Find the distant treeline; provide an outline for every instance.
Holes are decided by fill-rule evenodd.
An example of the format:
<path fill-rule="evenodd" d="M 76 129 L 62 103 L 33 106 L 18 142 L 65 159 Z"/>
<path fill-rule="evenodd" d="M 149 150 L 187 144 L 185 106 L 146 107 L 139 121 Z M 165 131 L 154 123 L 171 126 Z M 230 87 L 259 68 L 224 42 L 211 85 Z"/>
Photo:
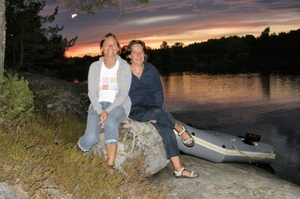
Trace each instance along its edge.
<path fill-rule="evenodd" d="M 264 73 L 277 73 L 300 74 L 300 29 L 296 30 L 292 30 L 288 33 L 270 34 L 270 29 L 266 28 L 258 38 L 251 35 L 240 37 L 236 36 L 224 37 L 217 39 L 210 39 L 205 42 L 195 43 L 185 46 L 179 42 L 169 47 L 167 42 L 163 41 L 159 49 L 154 49 L 148 48 L 148 61 L 157 67 L 157 68 L 162 75 L 167 75 L 173 73 L 187 72 L 208 73 L 214 74 L 219 73 L 247 73 L 251 72 Z M 74 58 L 69 58 L 69 63 L 75 64 L 72 70 L 79 72 L 71 76 L 80 79 L 85 79 L 87 74 L 89 65 L 94 61 L 98 60 L 99 57 L 84 56 L 83 58 L 76 57 Z M 122 50 L 126 49 L 125 45 Z"/>
<path fill-rule="evenodd" d="M 211 73 L 244 73 L 251 72 L 268 73 L 272 72 L 289 73 L 291 74 L 300 72 L 300 29 L 291 31 L 288 33 L 270 34 L 270 28 L 266 28 L 258 38 L 251 35 L 247 35 L 242 37 L 235 36 L 227 37 L 228 38 L 223 37 L 219 39 L 211 39 L 205 42 L 191 44 L 185 47 L 181 43 L 177 43 L 171 47 L 166 46 L 166 42 L 161 45 L 161 49 L 153 50 L 149 50 L 149 61 L 155 65 L 162 74 L 167 74 L 175 72 L 183 72 L 185 71 Z"/>

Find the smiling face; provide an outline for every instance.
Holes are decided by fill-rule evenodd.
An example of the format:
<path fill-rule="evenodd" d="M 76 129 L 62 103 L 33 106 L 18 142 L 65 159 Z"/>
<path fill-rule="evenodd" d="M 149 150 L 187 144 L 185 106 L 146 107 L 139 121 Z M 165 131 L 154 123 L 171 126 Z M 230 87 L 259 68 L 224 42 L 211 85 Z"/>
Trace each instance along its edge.
<path fill-rule="evenodd" d="M 108 37 L 103 43 L 102 47 L 101 48 L 102 52 L 105 57 L 115 57 L 118 53 L 120 49 L 119 50 L 118 44 L 114 37 Z"/>
<path fill-rule="evenodd" d="M 131 58 L 132 65 L 140 66 L 144 64 L 145 56 L 143 48 L 144 47 L 140 44 L 135 44 L 132 46 L 132 50 L 130 55 L 129 56 L 130 60 Z"/>

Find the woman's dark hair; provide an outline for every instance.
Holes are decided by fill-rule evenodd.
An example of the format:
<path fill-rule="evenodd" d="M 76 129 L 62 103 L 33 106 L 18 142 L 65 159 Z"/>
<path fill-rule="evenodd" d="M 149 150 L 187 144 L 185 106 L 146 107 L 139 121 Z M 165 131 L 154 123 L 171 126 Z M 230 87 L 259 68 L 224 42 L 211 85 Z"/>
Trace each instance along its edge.
<path fill-rule="evenodd" d="M 125 52 L 125 56 L 128 63 L 128 64 L 132 64 L 131 59 L 132 58 L 129 58 L 130 53 L 131 55 L 132 50 L 132 46 L 136 44 L 138 44 L 142 45 L 144 53 L 144 62 L 146 62 L 148 57 L 146 46 L 144 42 L 140 40 L 131 40 L 133 41 L 129 41 L 131 42 L 129 43 Z"/>
<path fill-rule="evenodd" d="M 109 33 L 105 35 L 100 42 L 100 49 L 102 49 L 104 43 L 107 38 L 112 37 L 114 38 L 117 44 L 118 48 L 118 52 L 116 53 L 120 54 L 121 52 L 121 47 L 119 42 L 117 38 L 114 34 L 110 33 Z"/>

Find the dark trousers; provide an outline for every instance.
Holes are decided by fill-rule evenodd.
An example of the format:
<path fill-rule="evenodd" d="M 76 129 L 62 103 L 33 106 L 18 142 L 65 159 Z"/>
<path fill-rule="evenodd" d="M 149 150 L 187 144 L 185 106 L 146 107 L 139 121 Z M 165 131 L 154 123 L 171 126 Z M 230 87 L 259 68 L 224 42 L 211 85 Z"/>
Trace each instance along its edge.
<path fill-rule="evenodd" d="M 178 156 L 180 155 L 176 138 L 173 129 L 175 125 L 175 119 L 170 112 L 158 106 L 142 104 L 141 103 L 133 106 L 132 106 L 129 118 L 141 122 L 148 122 L 151 120 L 155 120 L 158 122 L 155 124 L 153 124 L 158 131 L 162 138 L 166 153 L 167 159 L 169 159 L 172 157 Z"/>

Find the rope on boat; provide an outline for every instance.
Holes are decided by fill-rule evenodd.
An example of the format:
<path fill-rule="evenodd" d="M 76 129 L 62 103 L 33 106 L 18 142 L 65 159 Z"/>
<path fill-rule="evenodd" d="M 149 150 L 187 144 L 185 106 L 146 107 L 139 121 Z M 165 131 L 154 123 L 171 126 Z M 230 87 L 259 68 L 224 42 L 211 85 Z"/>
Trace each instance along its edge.
<path fill-rule="evenodd" d="M 251 157 L 244 153 L 236 147 L 233 145 L 233 148 L 237 151 L 243 155 L 247 157 L 251 160 L 261 160 L 266 159 L 273 155 L 275 151 L 274 150 L 270 151 L 272 152 L 268 154 L 264 157 L 259 158 Z"/>

